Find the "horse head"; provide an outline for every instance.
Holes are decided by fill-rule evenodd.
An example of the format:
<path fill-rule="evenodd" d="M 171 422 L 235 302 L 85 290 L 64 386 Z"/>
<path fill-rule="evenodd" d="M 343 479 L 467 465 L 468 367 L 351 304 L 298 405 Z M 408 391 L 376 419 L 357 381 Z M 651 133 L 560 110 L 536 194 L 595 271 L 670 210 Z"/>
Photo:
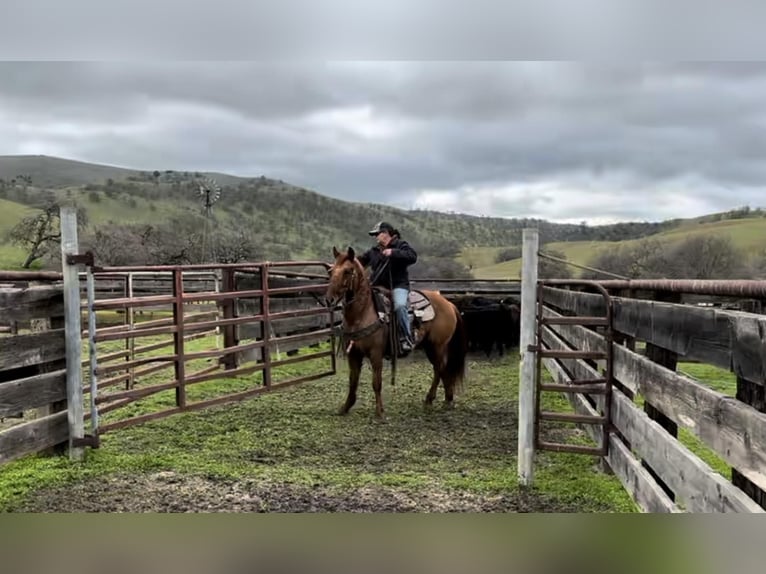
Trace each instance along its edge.
<path fill-rule="evenodd" d="M 353 248 L 349 246 L 346 252 L 341 252 L 333 245 L 333 254 L 335 261 L 328 271 L 329 281 L 328 287 L 325 294 L 325 301 L 329 308 L 337 305 L 344 296 L 348 300 L 353 297 L 353 293 L 357 290 L 364 272 L 361 265 L 357 259 Z"/>

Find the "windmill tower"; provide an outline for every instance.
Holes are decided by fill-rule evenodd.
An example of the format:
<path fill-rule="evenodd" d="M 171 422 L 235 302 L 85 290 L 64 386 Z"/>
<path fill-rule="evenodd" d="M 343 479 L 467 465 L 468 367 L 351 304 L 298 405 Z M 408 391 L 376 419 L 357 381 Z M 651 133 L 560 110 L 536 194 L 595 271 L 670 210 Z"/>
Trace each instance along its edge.
<path fill-rule="evenodd" d="M 202 245 L 202 262 L 209 262 L 213 261 L 215 251 L 212 239 L 209 239 L 210 221 L 212 217 L 212 206 L 220 199 L 221 193 L 221 189 L 213 178 L 205 178 L 198 182 L 198 193 L 202 204 L 205 221 L 203 232 Z"/>

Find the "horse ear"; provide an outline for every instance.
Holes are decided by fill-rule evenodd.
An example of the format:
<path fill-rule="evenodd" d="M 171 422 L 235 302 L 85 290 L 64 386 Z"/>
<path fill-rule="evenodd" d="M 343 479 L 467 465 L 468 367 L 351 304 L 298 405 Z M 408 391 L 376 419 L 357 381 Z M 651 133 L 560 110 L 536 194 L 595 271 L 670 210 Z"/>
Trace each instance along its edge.
<path fill-rule="evenodd" d="M 333 246 L 333 255 L 336 259 L 340 254 L 340 253 L 336 247 L 337 246 Z"/>
<path fill-rule="evenodd" d="M 349 246 L 347 253 L 347 256 L 348 260 L 353 261 L 355 257 L 355 252 L 353 248 Z"/>

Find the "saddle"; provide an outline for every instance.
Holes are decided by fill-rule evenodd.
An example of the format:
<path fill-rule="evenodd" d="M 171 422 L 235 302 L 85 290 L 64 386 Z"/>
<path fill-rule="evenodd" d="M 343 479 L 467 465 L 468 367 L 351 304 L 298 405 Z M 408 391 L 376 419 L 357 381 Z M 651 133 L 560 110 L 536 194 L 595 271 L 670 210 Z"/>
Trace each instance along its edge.
<path fill-rule="evenodd" d="M 415 290 L 410 290 L 407 305 L 407 312 L 410 324 L 410 330 L 414 335 L 421 325 L 426 322 L 433 320 L 435 316 L 435 312 L 430 301 L 422 292 Z M 385 324 L 391 325 L 393 321 L 393 305 L 390 290 L 384 287 L 376 286 L 372 290 L 375 309 L 381 321 Z M 399 347 L 402 341 L 401 337 L 397 337 L 397 355 L 401 355 L 401 350 Z M 389 342 L 386 349 L 386 358 L 389 358 L 392 353 Z"/>

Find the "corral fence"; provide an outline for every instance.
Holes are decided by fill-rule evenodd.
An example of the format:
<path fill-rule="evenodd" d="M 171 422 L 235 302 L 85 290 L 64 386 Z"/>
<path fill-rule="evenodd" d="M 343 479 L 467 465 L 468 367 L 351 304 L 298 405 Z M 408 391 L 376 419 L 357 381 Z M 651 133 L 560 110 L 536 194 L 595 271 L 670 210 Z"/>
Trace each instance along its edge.
<path fill-rule="evenodd" d="M 61 452 L 61 445 L 67 442 L 69 435 L 67 403 L 66 335 L 64 325 L 64 293 L 61 274 L 0 272 L 0 314 L 5 327 L 0 334 L 0 464 L 34 452 Z"/>
<path fill-rule="evenodd" d="M 76 212 L 65 208 L 61 210 L 62 272 L 0 272 L 0 307 L 3 327 L 0 331 L 0 464 L 40 451 L 69 452 L 71 459 L 82 460 L 86 447 L 98 447 L 100 436 L 113 430 L 171 415 L 236 401 L 268 391 L 316 380 L 335 373 L 335 329 L 341 320 L 336 309 L 328 309 L 320 296 L 326 288 L 328 263 L 317 261 L 260 262 L 243 264 L 154 267 L 94 267 L 92 254 L 78 254 Z M 310 365 L 296 372 L 298 362 Z"/>
<path fill-rule="evenodd" d="M 763 395 L 766 376 L 766 317 L 760 314 L 766 295 L 766 281 L 605 280 L 601 281 L 540 280 L 537 276 L 539 249 L 537 230 L 524 230 L 520 351 L 522 362 L 519 408 L 518 474 L 521 485 L 533 486 L 535 453 L 542 450 L 598 456 L 606 469 L 615 474 L 641 510 L 652 512 L 764 512 L 766 505 L 766 402 Z M 705 377 L 696 378 L 677 368 L 682 362 L 694 362 L 732 373 L 736 378 L 736 392 L 717 391 Z M 561 393 L 572 407 L 572 413 L 546 412 L 544 393 Z M 553 440 L 567 424 L 581 429 L 569 443 Z M 739 301 L 740 310 L 725 309 L 710 302 L 719 297 Z M 727 478 L 722 468 L 731 469 Z"/>
<path fill-rule="evenodd" d="M 97 448 L 104 433 L 165 417 L 241 400 L 274 390 L 314 381 L 336 373 L 336 331 L 342 321 L 338 308 L 328 309 L 323 299 L 329 264 L 321 261 L 299 261 L 173 266 L 95 267 L 92 254 L 78 252 L 76 213 L 71 209 L 61 209 L 62 272 L 0 272 L 0 464 L 35 452 L 68 453 L 72 459 L 82 460 L 86 447 Z M 413 288 L 439 290 L 448 297 L 518 295 L 520 282 L 414 279 Z"/>
<path fill-rule="evenodd" d="M 87 268 L 86 276 L 89 356 L 86 394 L 91 394 L 90 409 L 84 418 L 91 419 L 92 436 L 182 412 L 202 409 L 335 374 L 334 329 L 339 319 L 334 309 L 328 309 L 319 296 L 326 288 L 326 263 L 315 261 L 292 261 L 237 264 Z M 315 372 L 285 378 L 279 374 L 283 367 L 314 360 Z M 112 288 L 120 276 L 131 291 L 128 296 L 97 298 L 97 294 Z M 327 343 L 331 348 L 297 355 L 292 351 Z M 114 312 L 119 310 L 123 318 L 114 325 L 99 327 L 96 319 L 115 321 Z M 219 385 L 204 384 L 226 379 L 226 389 L 222 391 Z M 93 419 L 97 416 L 112 415 L 109 421 Z M 98 347 L 115 343 L 119 348 Z M 305 270 L 290 273 L 290 267 Z M 311 272 L 312 266 L 325 273 Z"/>

